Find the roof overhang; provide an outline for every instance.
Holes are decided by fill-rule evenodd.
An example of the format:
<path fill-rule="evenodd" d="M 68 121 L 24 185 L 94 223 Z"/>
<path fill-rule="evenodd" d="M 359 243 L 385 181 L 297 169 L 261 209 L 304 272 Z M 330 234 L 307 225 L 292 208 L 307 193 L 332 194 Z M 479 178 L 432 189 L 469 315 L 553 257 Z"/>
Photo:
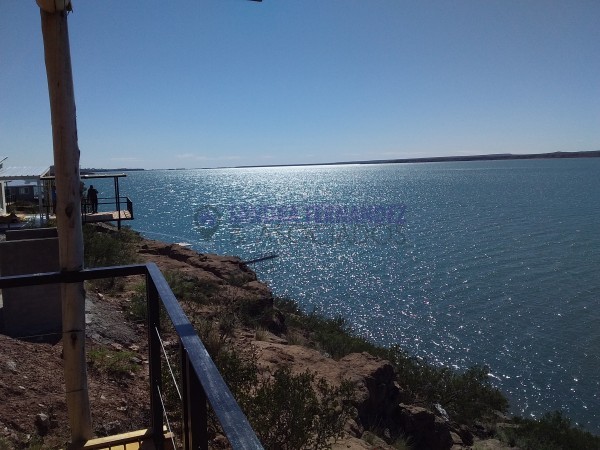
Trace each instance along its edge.
<path fill-rule="evenodd" d="M 0 169 L 0 181 L 25 180 L 40 180 L 49 173 L 51 167 L 43 167 L 6 167 Z"/>
<path fill-rule="evenodd" d="M 119 178 L 128 176 L 124 173 L 99 173 L 95 174 L 84 174 L 80 175 L 80 179 L 84 180 L 85 179 L 91 179 L 114 178 Z M 56 176 L 52 175 L 46 175 L 41 177 L 42 180 L 54 180 Z"/>

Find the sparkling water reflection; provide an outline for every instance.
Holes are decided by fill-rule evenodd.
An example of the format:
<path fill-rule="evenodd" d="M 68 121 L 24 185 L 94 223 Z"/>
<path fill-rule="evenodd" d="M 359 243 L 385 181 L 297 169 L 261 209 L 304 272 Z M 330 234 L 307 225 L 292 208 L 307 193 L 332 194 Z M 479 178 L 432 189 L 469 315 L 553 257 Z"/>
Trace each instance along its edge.
<path fill-rule="evenodd" d="M 600 233 L 597 226 L 600 215 L 600 160 L 575 160 L 516 161 L 396 165 L 204 170 L 139 172 L 129 174 L 120 189 L 134 199 L 136 218 L 133 227 L 158 240 L 191 242 L 198 251 L 234 254 L 247 260 L 275 253 L 280 257 L 255 265 L 260 278 L 268 282 L 277 294 L 295 299 L 307 310 L 315 308 L 330 316 L 343 315 L 358 333 L 382 345 L 399 344 L 430 361 L 463 369 L 474 364 L 488 364 L 493 381 L 508 394 L 515 412 L 536 416 L 548 410 L 563 409 L 577 422 L 599 433 L 600 401 L 599 395 L 600 339 L 598 300 L 600 293 Z M 309 205 L 395 205 L 406 204 L 405 224 L 274 223 L 231 221 L 224 215 L 209 236 L 199 229 L 197 211 L 208 206 L 222 212 L 235 207 L 305 207 Z"/>

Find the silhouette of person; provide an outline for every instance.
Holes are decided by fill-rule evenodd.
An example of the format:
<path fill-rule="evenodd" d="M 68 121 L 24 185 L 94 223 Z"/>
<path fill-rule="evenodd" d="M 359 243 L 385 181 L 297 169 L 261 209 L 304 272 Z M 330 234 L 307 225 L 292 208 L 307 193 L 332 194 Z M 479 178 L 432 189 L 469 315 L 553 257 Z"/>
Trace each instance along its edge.
<path fill-rule="evenodd" d="M 54 215 L 56 215 L 56 205 L 57 201 L 56 186 L 52 186 L 51 194 L 52 206 L 52 210 Z"/>
<path fill-rule="evenodd" d="M 86 188 L 84 183 L 80 181 L 80 191 L 81 203 L 82 211 L 84 214 L 88 212 L 87 193 L 87 188 Z"/>
<path fill-rule="evenodd" d="M 93 213 L 97 213 L 98 211 L 98 191 L 91 184 L 87 192 L 87 197 L 91 207 L 91 212 Z"/>

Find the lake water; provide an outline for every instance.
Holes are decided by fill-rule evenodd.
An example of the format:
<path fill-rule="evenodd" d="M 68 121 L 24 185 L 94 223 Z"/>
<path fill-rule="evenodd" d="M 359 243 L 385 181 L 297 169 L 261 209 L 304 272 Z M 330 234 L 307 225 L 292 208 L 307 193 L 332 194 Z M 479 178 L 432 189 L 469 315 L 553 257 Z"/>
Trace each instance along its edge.
<path fill-rule="evenodd" d="M 121 192 L 132 198 L 136 214 L 131 226 L 150 238 L 173 242 L 190 242 L 197 251 L 237 255 L 246 261 L 275 253 L 279 257 L 252 265 L 262 280 L 267 282 L 277 295 L 293 298 L 306 310 L 316 309 L 330 316 L 342 315 L 358 333 L 381 345 L 397 344 L 431 361 L 461 369 L 477 364 L 488 364 L 494 383 L 506 393 L 516 414 L 538 416 L 549 410 L 560 409 L 589 430 L 600 434 L 600 275 L 600 159 L 549 160 L 267 168 L 134 172 L 122 181 Z M 109 195 L 111 186 L 99 186 Z"/>

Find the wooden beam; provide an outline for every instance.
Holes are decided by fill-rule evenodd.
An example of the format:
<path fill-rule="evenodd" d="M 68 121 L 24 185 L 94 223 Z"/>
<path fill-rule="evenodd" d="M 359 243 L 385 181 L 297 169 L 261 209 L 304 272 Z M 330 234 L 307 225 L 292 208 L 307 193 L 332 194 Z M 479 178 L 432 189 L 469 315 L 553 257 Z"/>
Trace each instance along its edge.
<path fill-rule="evenodd" d="M 46 68 L 49 91 L 57 194 L 57 206 L 56 210 L 59 245 L 59 260 L 61 271 L 78 271 L 83 269 L 83 240 L 81 216 L 79 165 L 79 152 L 77 136 L 76 114 L 67 22 L 67 11 L 61 10 L 50 12 L 40 8 Z M 89 402 L 85 350 L 85 292 L 82 283 L 61 284 L 63 324 L 63 351 L 67 406 L 72 442 L 84 442 L 92 436 L 92 428 Z"/>
<path fill-rule="evenodd" d="M 118 448 L 129 449 L 128 444 L 135 444 L 131 447 L 138 448 L 147 448 L 147 444 L 152 444 L 152 439 L 153 437 L 151 429 L 143 429 L 117 435 L 88 440 L 81 448 L 81 450 L 100 450 Z M 163 427 L 165 442 L 165 449 L 172 449 L 172 445 L 170 445 L 172 434 L 167 432 L 166 427 Z"/>
<path fill-rule="evenodd" d="M 117 435 L 88 440 L 82 448 L 85 450 L 96 450 L 129 443 L 134 442 L 138 442 L 152 438 L 152 433 L 150 429 L 143 429 Z"/>

